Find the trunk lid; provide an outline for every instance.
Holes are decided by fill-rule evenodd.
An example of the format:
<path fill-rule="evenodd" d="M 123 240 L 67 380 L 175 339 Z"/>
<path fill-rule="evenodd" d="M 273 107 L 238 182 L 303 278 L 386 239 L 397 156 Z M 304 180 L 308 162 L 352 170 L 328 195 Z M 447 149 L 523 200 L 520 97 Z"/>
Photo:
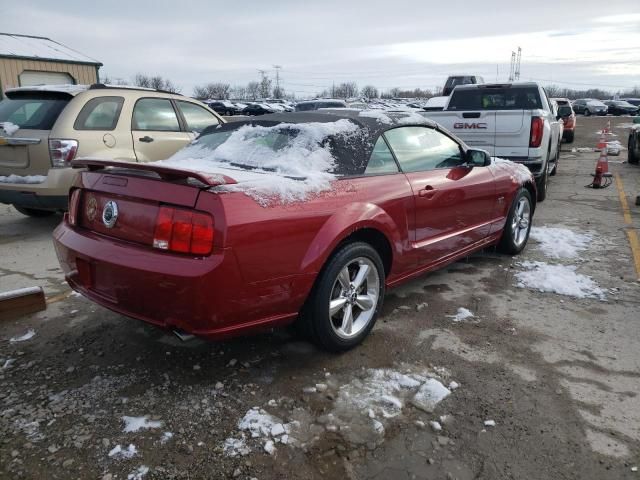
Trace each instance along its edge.
<path fill-rule="evenodd" d="M 237 183 L 233 179 L 224 175 L 206 175 L 200 173 L 148 164 L 136 164 L 124 162 L 84 159 L 72 161 L 74 167 L 83 167 L 87 169 L 81 176 L 81 193 L 77 201 L 77 225 L 81 227 L 103 235 L 151 247 L 153 243 L 155 229 L 159 211 L 162 206 L 168 205 L 190 210 L 195 209 L 201 191 L 220 185 Z M 115 218 L 112 224 L 108 221 Z"/>

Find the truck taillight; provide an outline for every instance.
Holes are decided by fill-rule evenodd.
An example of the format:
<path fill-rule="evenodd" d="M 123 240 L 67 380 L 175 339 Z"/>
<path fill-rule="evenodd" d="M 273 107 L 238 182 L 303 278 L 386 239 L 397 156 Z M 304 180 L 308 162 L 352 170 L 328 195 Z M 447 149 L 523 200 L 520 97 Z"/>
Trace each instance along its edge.
<path fill-rule="evenodd" d="M 59 168 L 68 167 L 71 161 L 76 155 L 78 147 L 78 141 L 69 139 L 49 139 L 49 150 L 51 162 L 54 168 Z"/>
<path fill-rule="evenodd" d="M 530 140 L 529 147 L 534 148 L 540 147 L 542 141 L 544 122 L 542 117 L 532 117 L 531 119 Z"/>
<path fill-rule="evenodd" d="M 69 211 L 68 220 L 69 224 L 74 226 L 77 225 L 77 219 L 80 200 L 80 195 L 81 189 L 77 188 L 71 191 L 69 199 L 69 208 L 68 213 Z"/>
<path fill-rule="evenodd" d="M 212 216 L 206 213 L 163 206 L 159 210 L 156 221 L 153 243 L 154 248 L 176 252 L 200 255 L 206 255 L 212 252 L 214 233 Z"/>

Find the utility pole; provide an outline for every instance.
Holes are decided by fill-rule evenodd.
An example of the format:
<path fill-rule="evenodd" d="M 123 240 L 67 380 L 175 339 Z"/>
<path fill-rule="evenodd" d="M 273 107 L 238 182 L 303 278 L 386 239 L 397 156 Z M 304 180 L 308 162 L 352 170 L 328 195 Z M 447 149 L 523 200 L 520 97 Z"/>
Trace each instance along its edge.
<path fill-rule="evenodd" d="M 514 80 L 515 64 L 516 59 L 516 55 L 515 51 L 511 51 L 511 55 L 510 72 L 508 81 L 511 82 L 515 81 Z"/>
<path fill-rule="evenodd" d="M 518 47 L 517 54 L 516 64 L 515 69 L 514 78 L 517 82 L 520 78 L 520 73 L 521 53 L 521 47 Z"/>
<path fill-rule="evenodd" d="M 274 70 L 275 68 L 276 74 L 276 89 L 277 95 L 273 95 L 278 99 L 281 95 L 280 85 L 279 82 L 280 81 L 279 74 L 279 70 L 283 67 L 280 65 L 273 65 Z"/>

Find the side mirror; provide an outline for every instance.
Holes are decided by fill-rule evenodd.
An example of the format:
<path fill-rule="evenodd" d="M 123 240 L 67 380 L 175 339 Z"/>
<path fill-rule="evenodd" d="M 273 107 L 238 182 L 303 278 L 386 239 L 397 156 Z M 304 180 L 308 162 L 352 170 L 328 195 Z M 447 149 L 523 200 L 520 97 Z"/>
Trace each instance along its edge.
<path fill-rule="evenodd" d="M 478 149 L 468 149 L 465 154 L 466 158 L 467 165 L 480 167 L 483 166 L 487 166 L 491 164 L 491 158 L 488 152 L 484 150 Z"/>

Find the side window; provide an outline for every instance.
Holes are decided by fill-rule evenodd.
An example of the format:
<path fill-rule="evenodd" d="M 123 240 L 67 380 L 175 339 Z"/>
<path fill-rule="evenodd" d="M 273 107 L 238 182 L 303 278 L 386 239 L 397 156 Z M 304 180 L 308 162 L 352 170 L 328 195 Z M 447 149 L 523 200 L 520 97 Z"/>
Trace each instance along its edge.
<path fill-rule="evenodd" d="M 398 173 L 398 168 L 392 154 L 382 136 L 378 138 L 378 139 L 375 145 L 365 171 L 365 175 L 377 175 L 391 173 Z"/>
<path fill-rule="evenodd" d="M 144 98 L 138 100 L 134 108 L 132 123 L 132 130 L 149 131 L 180 131 L 180 127 L 176 113 L 171 103 L 168 99 L 156 98 Z"/>
<path fill-rule="evenodd" d="M 447 136 L 431 128 L 421 127 L 401 127 L 388 131 L 384 134 L 398 160 L 403 171 L 408 172 L 426 171 L 441 168 L 448 168 L 463 164 L 463 158 L 459 145 Z"/>
<path fill-rule="evenodd" d="M 200 133 L 207 127 L 211 125 L 215 125 L 219 124 L 219 120 L 211 113 L 198 105 L 184 101 L 176 101 L 186 121 L 188 130 Z"/>
<path fill-rule="evenodd" d="M 124 97 L 112 96 L 97 97 L 90 100 L 83 106 L 74 124 L 74 130 L 114 130 L 117 124 L 124 101 Z"/>

